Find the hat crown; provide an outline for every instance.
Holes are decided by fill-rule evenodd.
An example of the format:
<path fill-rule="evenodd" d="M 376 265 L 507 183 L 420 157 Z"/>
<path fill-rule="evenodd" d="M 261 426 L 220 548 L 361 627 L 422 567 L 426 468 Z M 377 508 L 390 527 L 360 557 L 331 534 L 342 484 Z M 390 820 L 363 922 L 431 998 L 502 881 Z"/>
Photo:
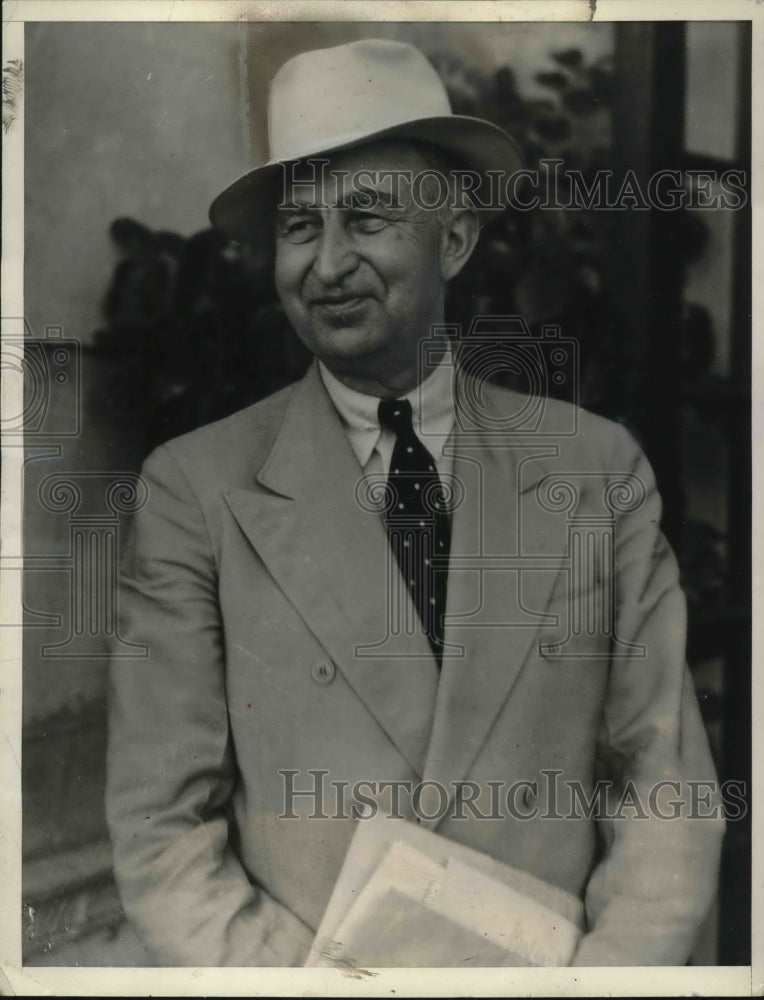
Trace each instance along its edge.
<path fill-rule="evenodd" d="M 232 239 L 252 241 L 270 239 L 276 180 L 283 177 L 281 164 L 309 157 L 317 157 L 378 139 L 393 139 L 423 143 L 445 151 L 459 163 L 480 174 L 510 172 L 523 166 L 519 148 L 512 138 L 498 126 L 482 119 L 453 114 L 445 87 L 431 63 L 412 45 L 387 40 L 369 39 L 339 46 L 306 52 L 287 61 L 272 80 L 269 102 L 269 159 L 247 172 L 216 197 L 209 211 L 212 223 Z M 484 218 L 498 216 L 505 201 L 505 192 L 498 190 L 499 205 L 479 206 Z"/>
<path fill-rule="evenodd" d="M 271 161 L 295 159 L 338 146 L 407 122 L 452 115 L 446 90 L 434 68 L 422 53 L 409 44 L 379 39 L 370 39 L 300 54 L 284 64 L 272 81 L 269 105 L 269 141 Z"/>

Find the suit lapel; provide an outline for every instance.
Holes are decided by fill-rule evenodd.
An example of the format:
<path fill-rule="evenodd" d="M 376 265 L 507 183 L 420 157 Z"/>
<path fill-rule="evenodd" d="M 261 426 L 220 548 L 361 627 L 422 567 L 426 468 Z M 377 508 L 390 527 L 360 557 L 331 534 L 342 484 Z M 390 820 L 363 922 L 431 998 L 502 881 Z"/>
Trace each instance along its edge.
<path fill-rule="evenodd" d="M 350 685 L 415 771 L 421 776 L 431 728 L 438 672 L 426 638 L 420 631 L 384 642 L 387 632 L 388 571 L 391 552 L 380 514 L 360 503 L 355 490 L 363 474 L 314 364 L 292 396 L 279 434 L 252 490 L 234 489 L 226 493 L 226 503 L 247 537 L 282 590 L 342 672 Z M 377 650 L 358 650 L 382 642 Z"/>
<path fill-rule="evenodd" d="M 494 438 L 485 432 L 457 433 L 453 448 L 455 477 L 463 484 L 465 500 L 454 514 L 449 578 L 446 640 L 464 654 L 444 658 L 424 779 L 440 782 L 453 798 L 455 782 L 463 781 L 534 647 L 540 626 L 556 624 L 556 616 L 548 612 L 547 605 L 564 557 L 565 539 L 559 518 L 551 519 L 540 508 L 534 491 L 538 482 L 554 465 L 556 446 L 535 439 L 526 443 L 505 436 Z M 525 568 L 521 571 L 506 568 L 482 574 L 474 567 L 489 564 L 476 557 L 520 556 Z M 426 824 L 435 827 L 438 819 Z"/>

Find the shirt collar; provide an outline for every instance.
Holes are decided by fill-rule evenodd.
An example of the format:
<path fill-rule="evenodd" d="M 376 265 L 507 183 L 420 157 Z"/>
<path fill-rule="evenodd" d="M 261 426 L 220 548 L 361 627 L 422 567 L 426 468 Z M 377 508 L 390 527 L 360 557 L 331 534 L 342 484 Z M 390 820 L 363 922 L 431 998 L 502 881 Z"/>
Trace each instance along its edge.
<path fill-rule="evenodd" d="M 454 390 L 453 386 L 454 372 L 453 356 L 449 347 L 443 358 L 423 382 L 404 396 L 411 404 L 414 429 L 437 463 L 441 458 L 446 441 L 453 428 L 455 417 Z M 366 466 L 382 433 L 378 418 L 379 398 L 354 390 L 340 381 L 319 361 L 319 370 L 326 389 L 346 428 L 351 445 L 362 467 Z"/>

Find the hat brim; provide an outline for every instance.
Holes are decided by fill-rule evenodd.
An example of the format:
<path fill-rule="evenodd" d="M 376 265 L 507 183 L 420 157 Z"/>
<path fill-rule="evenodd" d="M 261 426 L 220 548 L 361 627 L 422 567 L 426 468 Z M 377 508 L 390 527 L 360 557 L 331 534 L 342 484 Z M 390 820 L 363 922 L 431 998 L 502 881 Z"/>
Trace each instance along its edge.
<path fill-rule="evenodd" d="M 485 174 L 489 171 L 499 171 L 508 175 L 522 168 L 521 152 L 516 142 L 501 128 L 484 120 L 466 116 L 451 115 L 414 120 L 361 136 L 341 137 L 323 148 L 300 151 L 297 155 L 271 161 L 246 173 L 222 192 L 210 206 L 209 217 L 212 224 L 230 238 L 243 242 L 257 243 L 271 233 L 269 224 L 274 208 L 274 183 L 281 172 L 283 165 L 297 160 L 324 155 L 386 139 L 399 138 L 422 142 L 451 154 L 463 163 L 464 167 Z M 486 221 L 500 214 L 506 206 L 503 200 L 505 185 L 496 185 L 497 193 L 502 200 L 499 205 L 479 210 Z"/>

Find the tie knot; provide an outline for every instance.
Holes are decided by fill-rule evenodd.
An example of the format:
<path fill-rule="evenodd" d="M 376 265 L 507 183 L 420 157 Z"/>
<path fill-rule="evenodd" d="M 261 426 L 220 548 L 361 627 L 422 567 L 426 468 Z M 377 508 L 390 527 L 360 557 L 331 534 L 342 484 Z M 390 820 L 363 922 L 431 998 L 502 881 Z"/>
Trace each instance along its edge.
<path fill-rule="evenodd" d="M 413 430 L 412 419 L 412 408 L 410 402 L 404 399 L 381 399 L 378 408 L 378 418 L 381 426 L 390 429 L 397 435 Z"/>

